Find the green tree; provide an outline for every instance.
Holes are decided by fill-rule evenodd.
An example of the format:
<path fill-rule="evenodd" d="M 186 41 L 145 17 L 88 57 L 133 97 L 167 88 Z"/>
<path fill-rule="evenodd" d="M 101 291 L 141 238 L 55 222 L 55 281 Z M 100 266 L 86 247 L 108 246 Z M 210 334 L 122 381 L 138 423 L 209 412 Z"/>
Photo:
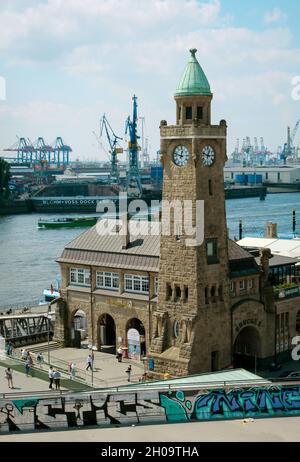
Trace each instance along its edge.
<path fill-rule="evenodd" d="M 0 196 L 4 197 L 8 197 L 9 193 L 8 183 L 10 178 L 10 165 L 4 159 L 0 158 Z"/>

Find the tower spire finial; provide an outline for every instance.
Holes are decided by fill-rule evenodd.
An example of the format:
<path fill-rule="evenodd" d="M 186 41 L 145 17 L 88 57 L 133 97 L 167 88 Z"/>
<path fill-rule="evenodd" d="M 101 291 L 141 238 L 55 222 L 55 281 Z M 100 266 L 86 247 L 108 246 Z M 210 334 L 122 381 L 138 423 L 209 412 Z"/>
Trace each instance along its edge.
<path fill-rule="evenodd" d="M 195 48 L 193 48 L 189 50 L 193 58 L 194 56 L 195 58 L 195 55 L 197 51 L 197 49 Z"/>

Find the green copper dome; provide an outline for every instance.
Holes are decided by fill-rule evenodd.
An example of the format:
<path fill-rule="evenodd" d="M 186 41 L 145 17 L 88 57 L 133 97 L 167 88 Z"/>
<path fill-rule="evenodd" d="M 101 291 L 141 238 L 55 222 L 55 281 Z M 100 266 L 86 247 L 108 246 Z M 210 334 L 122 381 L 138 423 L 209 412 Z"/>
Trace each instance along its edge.
<path fill-rule="evenodd" d="M 212 95 L 209 83 L 195 55 L 197 51 L 195 48 L 190 50 L 191 56 L 187 64 L 182 77 L 178 86 L 175 93 L 175 96 L 181 96 L 204 95 Z"/>

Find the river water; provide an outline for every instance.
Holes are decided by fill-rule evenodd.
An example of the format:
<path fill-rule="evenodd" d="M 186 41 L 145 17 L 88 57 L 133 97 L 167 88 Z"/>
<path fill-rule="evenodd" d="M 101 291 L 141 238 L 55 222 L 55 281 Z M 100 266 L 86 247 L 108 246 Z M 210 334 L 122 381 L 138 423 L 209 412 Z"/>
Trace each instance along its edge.
<path fill-rule="evenodd" d="M 40 215 L 33 213 L 21 215 L 0 216 L 0 307 L 5 307 L 12 304 L 24 304 L 36 300 L 40 300 L 44 289 L 49 287 L 52 282 L 54 286 L 56 277 L 59 272 L 59 266 L 55 261 L 61 254 L 65 245 L 87 229 L 85 228 L 65 228 L 50 230 L 38 230 L 37 223 Z M 285 193 L 281 194 L 268 194 L 264 202 L 257 198 L 235 199 L 226 200 L 227 222 L 230 238 L 238 237 L 239 219 L 243 220 L 244 235 L 258 235 L 263 236 L 264 229 L 267 221 L 272 221 L 278 224 L 279 237 L 292 232 L 292 209 L 296 210 L 297 223 L 296 232 L 300 235 L 300 193 Z M 53 214 L 42 214 L 43 218 L 54 218 L 60 216 Z M 81 216 L 78 214 L 65 214 L 69 216 Z"/>

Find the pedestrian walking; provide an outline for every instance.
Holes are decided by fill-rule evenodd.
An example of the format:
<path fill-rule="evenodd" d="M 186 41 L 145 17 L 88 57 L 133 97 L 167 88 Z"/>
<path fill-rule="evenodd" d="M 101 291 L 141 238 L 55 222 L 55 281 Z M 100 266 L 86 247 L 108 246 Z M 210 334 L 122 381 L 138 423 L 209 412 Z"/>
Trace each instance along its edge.
<path fill-rule="evenodd" d="M 44 358 L 42 353 L 41 352 L 37 355 L 37 359 L 36 357 L 38 363 L 41 369 L 42 366 L 43 361 L 44 363 Z"/>
<path fill-rule="evenodd" d="M 5 376 L 8 382 L 8 387 L 13 389 L 14 388 L 13 383 L 13 378 L 12 371 L 10 367 L 8 367 L 5 371 Z"/>
<path fill-rule="evenodd" d="M 32 364 L 31 365 L 30 359 L 26 359 L 25 364 L 25 370 L 27 378 L 29 376 L 29 372 Z"/>
<path fill-rule="evenodd" d="M 127 381 L 129 382 L 131 381 L 131 377 L 132 367 L 130 364 L 125 372 L 127 373 L 127 378 L 128 376 Z"/>
<path fill-rule="evenodd" d="M 49 383 L 49 389 L 53 389 L 53 372 L 54 374 L 53 368 L 54 367 L 50 366 L 48 371 Z"/>
<path fill-rule="evenodd" d="M 11 356 L 13 352 L 13 346 L 11 341 L 9 341 L 7 345 L 7 349 L 6 349 L 8 357 L 9 356 Z"/>
<path fill-rule="evenodd" d="M 68 364 L 68 371 L 71 375 L 71 371 L 73 362 L 71 361 L 69 361 Z"/>
<path fill-rule="evenodd" d="M 53 374 L 53 377 L 55 385 L 55 389 L 58 390 L 56 389 L 60 390 L 60 381 L 61 375 L 59 371 L 57 370 L 55 370 Z"/>
<path fill-rule="evenodd" d="M 86 362 L 87 365 L 86 370 L 91 369 L 92 371 L 93 365 L 93 359 L 91 355 L 92 354 L 89 354 Z"/>
<path fill-rule="evenodd" d="M 122 362 L 123 350 L 121 346 L 119 346 L 117 350 L 117 354 L 116 358 L 118 359 L 118 362 Z"/>
<path fill-rule="evenodd" d="M 71 380 L 75 378 L 76 376 L 77 369 L 76 364 L 72 362 L 70 368 L 70 378 Z"/>

